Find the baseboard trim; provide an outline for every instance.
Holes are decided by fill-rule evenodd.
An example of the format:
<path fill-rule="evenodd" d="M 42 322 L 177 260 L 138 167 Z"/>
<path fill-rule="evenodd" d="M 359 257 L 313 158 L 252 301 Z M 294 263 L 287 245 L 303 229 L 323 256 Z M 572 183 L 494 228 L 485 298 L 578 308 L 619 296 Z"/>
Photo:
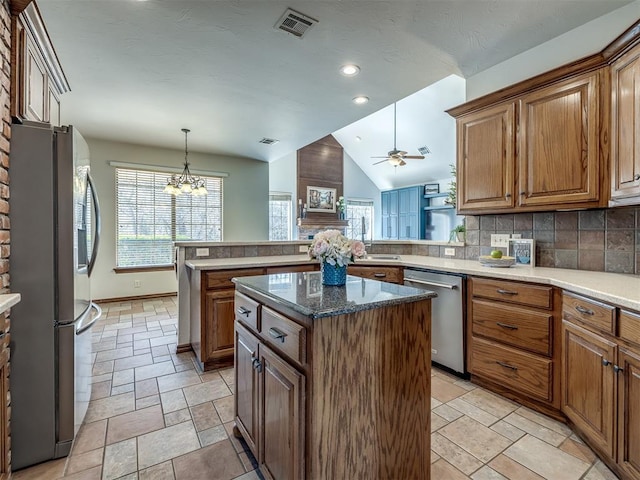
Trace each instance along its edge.
<path fill-rule="evenodd" d="M 185 353 L 192 351 L 192 348 L 190 344 L 185 344 L 181 345 L 178 345 L 176 349 L 176 354 Z"/>
<path fill-rule="evenodd" d="M 166 292 L 168 293 L 151 294 L 135 296 L 120 297 L 103 299 L 92 300 L 96 303 L 109 303 L 129 301 L 140 300 L 145 300 L 150 299 L 167 297 L 176 296 L 178 292 Z"/>

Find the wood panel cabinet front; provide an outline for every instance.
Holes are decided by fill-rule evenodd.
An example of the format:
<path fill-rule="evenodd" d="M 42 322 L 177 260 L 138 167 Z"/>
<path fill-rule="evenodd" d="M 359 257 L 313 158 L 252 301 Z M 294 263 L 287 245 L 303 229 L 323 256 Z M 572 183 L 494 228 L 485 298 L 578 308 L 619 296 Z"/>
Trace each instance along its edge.
<path fill-rule="evenodd" d="M 486 209 L 495 210 L 513 208 L 515 180 L 514 172 L 515 160 L 515 104 L 511 102 L 487 108 L 457 119 L 457 138 L 458 160 L 457 168 L 458 188 L 457 208 L 461 213 Z"/>
<path fill-rule="evenodd" d="M 349 275 L 357 276 L 376 280 L 399 284 L 403 283 L 403 270 L 401 267 L 383 266 L 373 266 L 353 265 L 349 265 L 347 270 Z"/>
<path fill-rule="evenodd" d="M 227 366 L 232 364 L 234 337 L 234 297 L 235 291 L 232 289 L 225 289 L 221 290 L 209 291 L 205 293 L 205 310 L 206 322 L 204 331 L 205 337 L 202 342 L 203 348 L 203 356 L 202 360 L 204 363 L 215 362 L 217 366 Z"/>
<path fill-rule="evenodd" d="M 635 351 L 620 347 L 617 365 L 621 368 L 618 372 L 620 382 L 619 386 L 618 425 L 618 464 L 633 478 L 640 478 L 640 351 Z"/>
<path fill-rule="evenodd" d="M 562 411 L 599 449 L 611 459 L 615 459 L 615 425 L 616 403 L 615 374 L 612 366 L 616 360 L 617 345 L 604 337 L 596 334 L 563 319 L 562 328 L 562 337 L 563 341 L 562 354 Z"/>
<path fill-rule="evenodd" d="M 259 424 L 258 409 L 259 403 L 258 380 L 258 372 L 254 363 L 258 358 L 258 339 L 237 322 L 235 328 L 235 369 L 236 379 L 234 396 L 235 408 L 235 421 L 244 438 L 254 455 L 258 456 L 258 430 Z"/>
<path fill-rule="evenodd" d="M 611 65 L 612 112 L 611 145 L 611 173 L 612 177 L 611 190 L 611 199 L 614 204 L 640 204 L 640 54 L 640 44 L 622 56 Z"/>
<path fill-rule="evenodd" d="M 600 72 L 596 71 L 570 80 L 557 83 L 524 96 L 519 100 L 520 126 L 518 161 L 519 165 L 519 206 L 529 206 L 597 202 L 600 197 L 600 159 L 599 138 L 600 110 L 599 106 Z"/>

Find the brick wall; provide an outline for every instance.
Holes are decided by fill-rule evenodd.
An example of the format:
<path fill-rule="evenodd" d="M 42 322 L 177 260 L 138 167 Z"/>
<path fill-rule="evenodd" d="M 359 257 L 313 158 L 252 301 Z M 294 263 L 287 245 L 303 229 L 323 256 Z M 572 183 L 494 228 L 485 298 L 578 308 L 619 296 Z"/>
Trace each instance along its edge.
<path fill-rule="evenodd" d="M 7 293 L 9 289 L 9 257 L 10 249 L 9 245 L 10 233 L 9 208 L 9 161 L 11 130 L 10 99 L 11 82 L 10 78 L 11 72 L 11 18 L 9 0 L 1 0 L 0 15 L 1 28 L 0 37 L 0 54 L 2 58 L 2 67 L 0 73 L 0 103 L 2 107 L 2 122 L 0 134 L 0 293 Z"/>

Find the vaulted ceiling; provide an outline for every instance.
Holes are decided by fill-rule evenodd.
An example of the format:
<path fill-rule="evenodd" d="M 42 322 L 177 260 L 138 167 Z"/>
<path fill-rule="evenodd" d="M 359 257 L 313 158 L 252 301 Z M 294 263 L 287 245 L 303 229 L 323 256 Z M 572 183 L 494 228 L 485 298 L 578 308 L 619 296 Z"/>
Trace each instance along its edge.
<path fill-rule="evenodd" d="M 468 0 L 376 1 L 354 0 L 333 1 L 223 0 L 38 0 L 38 5 L 72 89 L 62 100 L 62 122 L 76 125 L 86 136 L 181 149 L 183 144 L 182 127 L 190 128 L 190 150 L 245 156 L 266 161 L 275 160 L 330 133 L 338 131 L 450 75 L 470 76 L 628 3 L 633 0 Z M 301 39 L 273 27 L 288 7 L 319 21 Z M 381 128 L 386 129 L 379 146 L 372 148 L 379 156 L 390 150 L 394 124 L 386 116 Z M 361 66 L 360 74 L 350 79 L 338 74 L 339 66 L 351 62 Z M 364 94 L 371 99 L 366 105 L 354 105 L 351 98 Z M 280 140 L 271 146 L 258 143 L 264 137 Z M 424 125 L 409 121 L 404 128 L 425 129 Z"/>

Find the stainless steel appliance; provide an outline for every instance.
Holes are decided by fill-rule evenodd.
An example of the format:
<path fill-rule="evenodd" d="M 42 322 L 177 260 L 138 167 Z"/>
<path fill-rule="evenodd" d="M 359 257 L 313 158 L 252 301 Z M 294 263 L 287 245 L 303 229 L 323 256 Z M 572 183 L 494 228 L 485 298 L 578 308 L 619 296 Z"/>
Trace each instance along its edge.
<path fill-rule="evenodd" d="M 460 374 L 465 374 L 464 353 L 464 335 L 463 292 L 465 276 L 417 269 L 404 269 L 404 284 L 415 287 L 435 291 L 438 297 L 432 300 L 432 361 Z"/>
<path fill-rule="evenodd" d="M 12 126 L 10 175 L 11 179 L 11 253 L 10 258 L 11 290 L 22 294 L 22 301 L 11 310 L 11 406 L 12 466 L 15 470 L 68 454 L 75 435 L 85 415 L 91 395 L 91 327 L 101 314 L 100 308 L 91 301 L 90 277 L 96 258 L 100 227 L 98 199 L 90 176 L 89 150 L 85 141 L 73 127 L 54 127 L 45 124 L 27 123 Z"/>

